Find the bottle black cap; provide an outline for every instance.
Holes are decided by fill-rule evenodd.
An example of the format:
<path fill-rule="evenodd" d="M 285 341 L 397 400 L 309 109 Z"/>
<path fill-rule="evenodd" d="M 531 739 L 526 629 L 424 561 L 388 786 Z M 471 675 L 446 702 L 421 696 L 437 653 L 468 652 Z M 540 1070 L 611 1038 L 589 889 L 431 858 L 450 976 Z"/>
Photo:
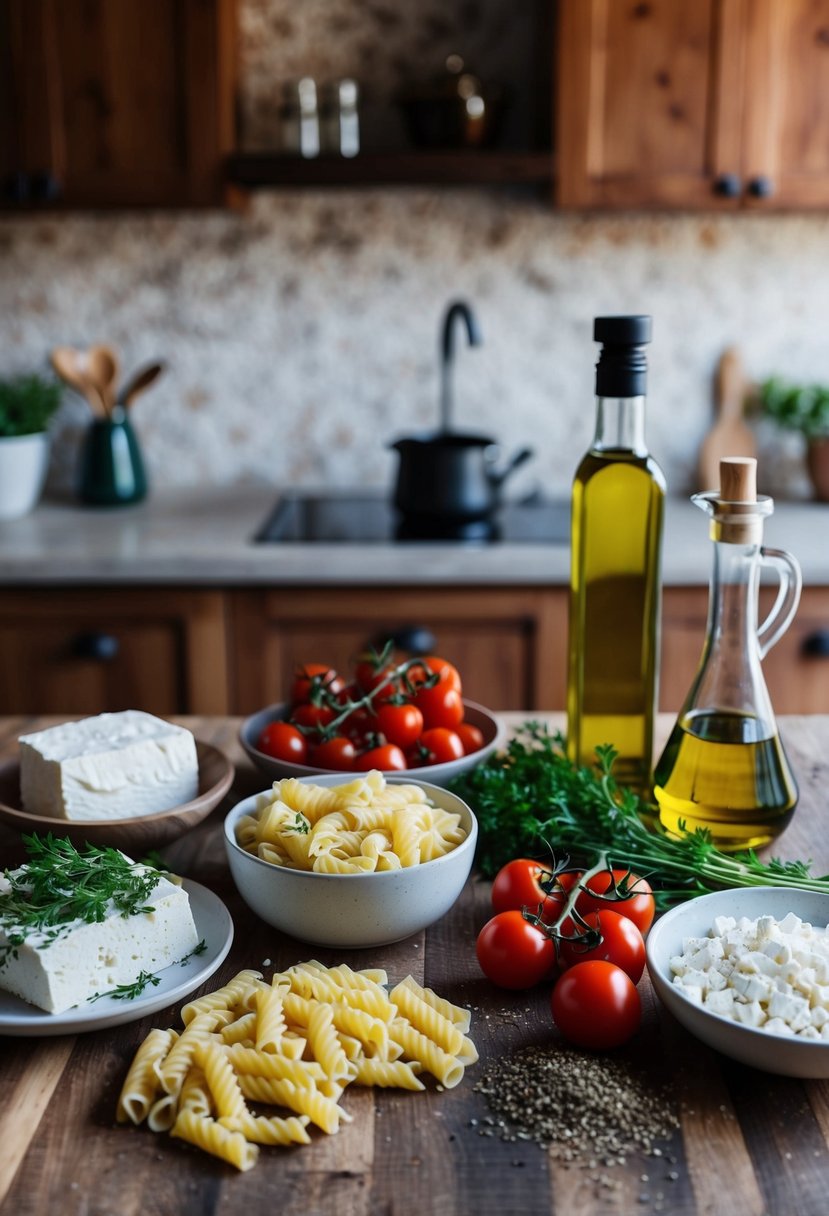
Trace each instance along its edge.
<path fill-rule="evenodd" d="M 596 395 L 603 397 L 628 397 L 645 395 L 647 387 L 647 362 L 644 347 L 651 341 L 652 319 L 647 315 L 597 317 L 594 321 L 594 340 L 603 344 L 596 368 Z"/>

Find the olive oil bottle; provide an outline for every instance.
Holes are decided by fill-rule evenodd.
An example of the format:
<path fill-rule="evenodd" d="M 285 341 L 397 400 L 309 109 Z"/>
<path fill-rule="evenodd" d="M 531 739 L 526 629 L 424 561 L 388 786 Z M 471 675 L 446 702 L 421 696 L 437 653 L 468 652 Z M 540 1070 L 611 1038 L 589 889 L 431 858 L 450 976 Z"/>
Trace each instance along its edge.
<path fill-rule="evenodd" d="M 654 774 L 654 793 L 662 826 L 675 835 L 704 828 L 721 849 L 757 848 L 772 841 L 790 821 L 797 802 L 798 790 L 781 743 L 760 662 L 792 621 L 800 598 L 801 572 L 792 555 L 762 546 L 763 519 L 774 509 L 771 498 L 756 495 L 756 460 L 732 457 L 720 461 L 720 491 L 694 495 L 692 501 L 709 514 L 713 556 L 707 628 L 698 670 Z M 775 568 L 781 582 L 780 592 L 772 612 L 757 630 L 757 593 L 761 566 Z"/>
<path fill-rule="evenodd" d="M 575 475 L 572 494 L 571 581 L 568 649 L 567 754 L 574 763 L 593 764 L 596 745 L 611 744 L 619 754 L 614 771 L 620 780 L 646 793 L 649 788 L 659 649 L 661 547 L 665 482 L 662 472 L 646 448 L 644 425 L 647 367 L 644 347 L 651 338 L 651 318 L 646 316 L 597 317 L 593 337 L 603 344 L 596 371 L 597 418 L 594 438 Z"/>

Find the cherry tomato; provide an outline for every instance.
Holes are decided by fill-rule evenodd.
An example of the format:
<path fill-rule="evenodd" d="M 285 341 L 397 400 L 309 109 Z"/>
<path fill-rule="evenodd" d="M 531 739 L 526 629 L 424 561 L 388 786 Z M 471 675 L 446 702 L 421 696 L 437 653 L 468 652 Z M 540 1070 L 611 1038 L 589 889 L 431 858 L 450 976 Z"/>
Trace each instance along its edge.
<path fill-rule="evenodd" d="M 445 727 L 452 730 L 462 722 L 464 714 L 463 702 L 459 691 L 445 684 L 439 683 L 432 687 L 419 689 L 414 698 L 414 704 L 422 711 L 425 728 Z"/>
<path fill-rule="evenodd" d="M 309 701 L 313 689 L 323 688 L 335 695 L 341 692 L 344 687 L 344 681 L 337 675 L 336 671 L 325 664 L 315 663 L 309 663 L 298 666 L 291 688 L 291 700 L 294 705 Z"/>
<path fill-rule="evenodd" d="M 308 748 L 306 740 L 300 731 L 288 723 L 278 721 L 271 723 L 264 728 L 257 741 L 257 748 L 268 755 L 281 760 L 299 764 L 305 764 L 307 757 Z"/>
<path fill-rule="evenodd" d="M 415 744 L 423 731 L 423 715 L 415 705 L 409 703 L 397 704 L 387 702 L 379 706 L 376 717 L 378 730 L 383 734 L 388 742 L 396 745 L 402 749 L 407 749 Z"/>
<path fill-rule="evenodd" d="M 427 755 L 422 761 L 425 765 L 444 763 L 460 759 L 464 756 L 463 745 L 458 735 L 452 730 L 441 727 L 435 727 L 424 731 L 419 740 L 420 748 L 425 749 Z"/>
<path fill-rule="evenodd" d="M 577 909 L 582 914 L 609 909 L 631 920 L 645 936 L 653 921 L 655 912 L 655 904 L 651 888 L 647 880 L 630 873 L 627 880 L 627 885 L 634 893 L 628 898 L 620 901 L 592 898 L 586 891 L 578 898 Z M 600 896 L 607 892 L 611 885 L 611 871 L 603 871 L 589 879 L 586 885 L 590 891 Z M 620 885 L 628 872 L 623 869 L 614 869 L 612 873 L 614 880 Z"/>
<path fill-rule="evenodd" d="M 553 1020 L 563 1036 L 576 1045 L 591 1049 L 609 1049 L 625 1043 L 638 1029 L 641 1019 L 641 1002 L 636 988 L 629 976 L 620 968 L 602 959 L 578 963 L 565 971 L 553 989 L 551 1003 Z"/>
<path fill-rule="evenodd" d="M 292 723 L 308 728 L 317 729 L 330 723 L 335 716 L 334 711 L 327 706 L 305 703 L 296 706 L 290 715 Z"/>
<path fill-rule="evenodd" d="M 456 667 L 446 660 L 436 656 L 426 656 L 420 660 L 419 664 L 410 666 L 407 674 L 411 683 L 416 685 L 422 683 L 431 674 L 436 674 L 440 677 L 438 683 L 452 688 L 459 693 L 463 692 L 460 675 Z"/>
<path fill-rule="evenodd" d="M 622 969 L 636 985 L 641 977 L 645 964 L 645 944 L 641 933 L 633 921 L 606 907 L 601 911 L 587 914 L 584 918 L 587 925 L 601 934 L 603 940 L 598 946 L 588 949 L 576 942 L 564 942 L 561 946 L 561 959 L 569 966 L 598 959 L 612 963 Z"/>
<path fill-rule="evenodd" d="M 360 660 L 355 667 L 355 682 L 363 695 L 379 688 L 373 700 L 374 706 L 396 695 L 399 689 L 397 680 L 390 680 L 387 684 L 383 684 L 394 669 L 394 663 L 386 663 L 378 665 L 370 656 Z"/>
<path fill-rule="evenodd" d="M 406 757 L 400 748 L 392 744 L 377 746 L 357 755 L 354 765 L 355 770 L 364 771 L 372 769 L 386 770 L 405 770 L 407 766 Z"/>
<path fill-rule="evenodd" d="M 353 769 L 356 756 L 356 749 L 353 742 L 344 736 L 334 736 L 313 746 L 310 753 L 310 763 L 315 766 L 341 771 L 349 771 Z"/>
<path fill-rule="evenodd" d="M 464 749 L 464 753 L 467 755 L 479 750 L 484 746 L 484 737 L 482 732 L 479 728 L 468 722 L 461 722 L 455 728 L 456 732 L 461 739 Z"/>
<path fill-rule="evenodd" d="M 492 905 L 495 911 L 520 910 L 525 906 L 533 910 L 540 904 L 546 902 L 547 895 L 540 885 L 540 879 L 550 875 L 539 862 L 530 859 L 520 858 L 507 863 L 498 873 L 493 882 L 491 895 Z"/>
<path fill-rule="evenodd" d="M 523 917 L 520 911 L 508 910 L 497 914 L 484 925 L 477 938 L 476 951 L 480 966 L 487 978 L 500 987 L 515 989 L 530 988 L 549 975 L 555 964 L 555 949 L 552 941 Z"/>

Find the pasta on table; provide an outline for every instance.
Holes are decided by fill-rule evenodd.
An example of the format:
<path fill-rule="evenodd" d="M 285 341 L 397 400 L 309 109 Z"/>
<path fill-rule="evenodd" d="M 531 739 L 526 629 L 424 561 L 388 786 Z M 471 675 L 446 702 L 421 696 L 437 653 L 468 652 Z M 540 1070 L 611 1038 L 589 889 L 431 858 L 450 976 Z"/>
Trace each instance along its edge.
<path fill-rule="evenodd" d="M 261 1145 L 309 1144 L 309 1124 L 333 1135 L 349 1117 L 339 1101 L 348 1084 L 424 1090 L 420 1073 L 431 1073 L 443 1087 L 453 1088 L 479 1056 L 469 1036 L 470 1013 L 419 984 L 410 975 L 387 992 L 388 978 L 382 969 L 353 970 L 344 964 L 330 968 L 310 960 L 274 974 L 269 984 L 258 971 L 242 971 L 226 985 L 191 1002 L 182 1009 L 182 1029 L 152 1029 L 134 1056 L 120 1095 L 116 1115 L 118 1122 L 142 1123 L 185 1140 L 245 1171 L 255 1164 Z M 288 1113 L 254 1114 L 250 1102 L 282 1108 Z"/>

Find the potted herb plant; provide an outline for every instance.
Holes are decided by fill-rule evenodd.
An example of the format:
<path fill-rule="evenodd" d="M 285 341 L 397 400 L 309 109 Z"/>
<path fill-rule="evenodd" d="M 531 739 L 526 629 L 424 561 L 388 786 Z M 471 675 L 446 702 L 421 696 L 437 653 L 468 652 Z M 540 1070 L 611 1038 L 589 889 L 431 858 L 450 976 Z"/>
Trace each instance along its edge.
<path fill-rule="evenodd" d="M 783 428 L 800 432 L 806 440 L 806 462 L 817 500 L 829 502 L 829 385 L 815 384 L 797 385 L 775 377 L 764 382 L 760 388 L 760 400 L 763 412 Z"/>
<path fill-rule="evenodd" d="M 11 519 L 24 515 L 34 507 L 42 491 L 48 464 L 48 424 L 60 404 L 61 390 L 58 384 L 37 374 L 30 374 L 0 381 L 0 519 Z"/>

